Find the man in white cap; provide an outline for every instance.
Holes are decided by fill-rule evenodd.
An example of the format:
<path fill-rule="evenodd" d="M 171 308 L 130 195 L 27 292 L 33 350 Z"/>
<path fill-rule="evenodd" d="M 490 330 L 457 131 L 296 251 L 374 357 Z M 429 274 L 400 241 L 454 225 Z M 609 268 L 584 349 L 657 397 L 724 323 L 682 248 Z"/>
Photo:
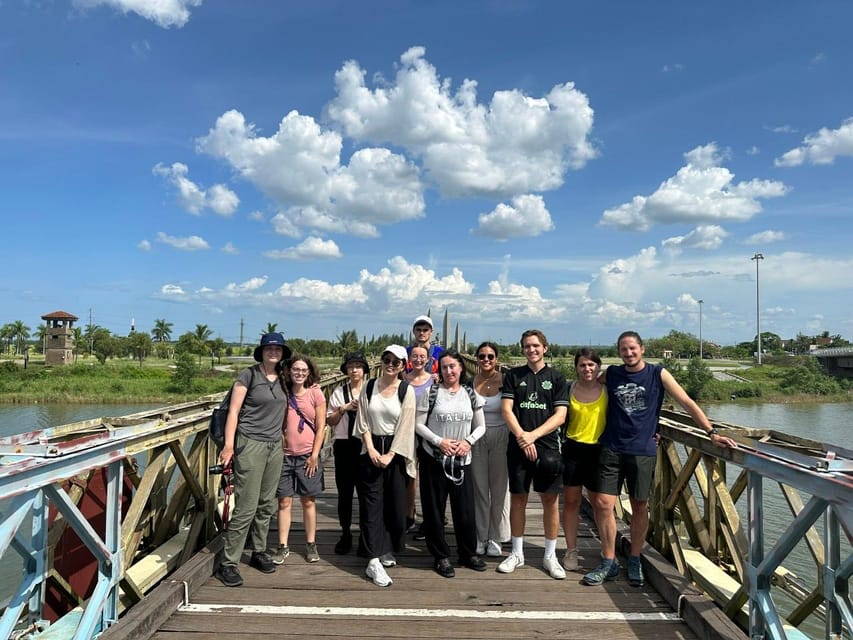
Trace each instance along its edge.
<path fill-rule="evenodd" d="M 429 359 L 425 368 L 426 371 L 434 374 L 438 374 L 438 360 L 443 350 L 440 345 L 432 345 L 431 341 L 434 329 L 433 323 L 430 317 L 426 315 L 420 315 L 415 318 L 413 324 L 412 333 L 414 340 L 414 344 L 406 349 L 410 354 L 412 346 L 421 346 L 427 349 L 429 355 Z M 411 370 L 410 362 L 406 369 Z"/>

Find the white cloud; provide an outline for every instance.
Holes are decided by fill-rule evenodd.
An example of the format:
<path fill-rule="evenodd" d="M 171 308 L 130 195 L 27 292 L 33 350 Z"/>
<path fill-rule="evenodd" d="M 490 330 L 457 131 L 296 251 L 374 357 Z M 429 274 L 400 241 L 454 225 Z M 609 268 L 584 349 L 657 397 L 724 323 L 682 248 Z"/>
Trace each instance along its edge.
<path fill-rule="evenodd" d="M 677 63 L 671 64 L 664 64 L 660 71 L 665 72 L 663 73 L 678 72 L 684 70 L 684 65 Z"/>
<path fill-rule="evenodd" d="M 424 59 L 424 47 L 412 47 L 403 54 L 393 82 L 379 81 L 373 91 L 365 85 L 365 71 L 353 60 L 346 62 L 334 76 L 338 96 L 326 106 L 327 117 L 339 125 L 347 136 L 372 143 L 398 145 L 421 157 L 424 167 L 446 196 L 484 196 L 501 197 L 559 188 L 566 170 L 582 168 L 597 153 L 588 139 L 593 123 L 593 113 L 587 97 L 570 83 L 555 86 L 542 98 L 533 98 L 517 90 L 496 91 L 488 104 L 477 103 L 476 81 L 465 79 L 453 94 L 450 79 L 440 79 L 435 68 Z"/>
<path fill-rule="evenodd" d="M 789 188 L 781 182 L 755 179 L 745 182 L 733 183 L 734 175 L 727 168 L 719 166 L 727 153 L 719 151 L 715 142 L 696 148 L 685 154 L 687 165 L 678 170 L 676 175 L 665 180 L 651 196 L 636 195 L 630 202 L 604 212 L 600 224 L 626 230 L 647 231 L 653 224 L 696 223 L 710 223 L 748 220 L 762 209 L 759 199 L 784 196 Z"/>
<path fill-rule="evenodd" d="M 241 283 L 229 283 L 224 289 L 225 292 L 232 293 L 243 293 L 256 291 L 262 288 L 268 280 L 268 276 L 262 276 L 258 277 L 254 277 Z"/>
<path fill-rule="evenodd" d="M 262 255 L 269 258 L 276 259 L 303 260 L 334 259 L 342 257 L 340 249 L 334 241 L 311 236 L 307 238 L 299 245 L 282 250 L 265 251 Z"/>
<path fill-rule="evenodd" d="M 774 126 L 764 126 L 765 130 L 775 133 L 785 134 L 792 133 L 797 133 L 797 129 L 787 124 L 786 125 Z"/>
<path fill-rule="evenodd" d="M 671 237 L 662 241 L 662 246 L 670 250 L 677 251 L 688 248 L 711 250 L 719 248 L 722 245 L 723 239 L 729 235 L 720 225 L 700 225 L 686 235 Z"/>
<path fill-rule="evenodd" d="M 363 148 L 353 154 L 348 165 L 341 165 L 342 138 L 337 132 L 322 129 L 313 118 L 292 111 L 283 118 L 276 133 L 269 137 L 260 136 L 255 126 L 247 122 L 242 113 L 232 110 L 220 116 L 207 135 L 197 140 L 197 150 L 228 161 L 231 167 L 285 210 L 283 217 L 272 220 L 277 232 L 298 238 L 300 226 L 373 237 L 378 235 L 374 226 L 423 217 L 425 206 L 417 167 L 402 156 L 380 148 Z"/>
<path fill-rule="evenodd" d="M 259 211 L 260 210 L 256 210 L 249 213 L 247 217 L 249 220 L 257 222 L 264 222 L 266 218 L 263 212 Z"/>
<path fill-rule="evenodd" d="M 760 148 L 754 145 L 753 145 L 746 150 L 747 155 L 753 156 L 756 155 L 760 154 Z"/>
<path fill-rule="evenodd" d="M 150 241 L 146 240 L 142 240 L 137 244 L 137 248 L 140 250 L 145 251 L 150 251 L 152 247 Z"/>
<path fill-rule="evenodd" d="M 805 137 L 802 145 L 785 153 L 774 161 L 776 166 L 787 167 L 799 166 L 805 163 L 820 165 L 833 164 L 837 156 L 853 156 L 853 118 L 847 118 L 838 129 L 831 130 L 824 127 L 815 134 L 810 134 Z"/>
<path fill-rule="evenodd" d="M 133 53 L 137 58 L 142 59 L 146 59 L 151 51 L 151 46 L 148 40 L 144 39 L 140 41 L 135 41 L 131 43 L 131 49 Z"/>
<path fill-rule="evenodd" d="M 650 283 L 644 275 L 659 272 L 659 261 L 654 247 L 649 247 L 642 250 L 637 254 L 628 258 L 614 260 L 601 266 L 594 276 L 589 288 L 589 296 L 594 299 L 614 301 L 620 303 L 630 302 L 635 303 L 640 301 L 644 295 L 644 287 Z"/>
<path fill-rule="evenodd" d="M 172 284 L 164 284 L 160 290 L 161 295 L 166 296 L 185 296 L 185 291 L 181 286 Z"/>
<path fill-rule="evenodd" d="M 106 6 L 111 7 L 125 14 L 132 12 L 165 28 L 176 27 L 180 28 L 186 24 L 190 17 L 190 8 L 201 6 L 203 0 L 73 0 L 75 6 L 83 9 L 87 9 L 99 6 Z"/>
<path fill-rule="evenodd" d="M 195 235 L 183 238 L 168 235 L 163 232 L 157 232 L 157 240 L 162 243 L 169 245 L 176 249 L 190 251 L 200 250 L 209 248 L 208 243 L 202 238 Z"/>
<path fill-rule="evenodd" d="M 232 242 L 228 241 L 222 248 L 221 251 L 228 255 L 239 255 L 239 250 L 234 246 Z"/>
<path fill-rule="evenodd" d="M 554 224 L 541 196 L 535 195 L 521 195 L 513 198 L 511 205 L 502 203 L 498 204 L 494 210 L 488 213 L 483 213 L 478 216 L 479 227 L 473 230 L 473 234 L 489 237 L 499 241 L 504 241 L 519 237 L 534 237 L 554 229 Z"/>
<path fill-rule="evenodd" d="M 768 244 L 778 242 L 784 240 L 786 236 L 784 232 L 773 230 L 767 230 L 753 234 L 743 241 L 743 244 L 753 245 L 760 244 Z"/>
<path fill-rule="evenodd" d="M 204 209 L 208 208 L 220 215 L 226 217 L 231 216 L 239 205 L 239 198 L 235 193 L 222 184 L 216 184 L 206 190 L 194 183 L 187 177 L 189 170 L 187 165 L 176 161 L 170 166 L 159 163 L 153 167 L 152 172 L 167 179 L 178 191 L 179 202 L 186 211 L 195 215 L 200 215 Z"/>

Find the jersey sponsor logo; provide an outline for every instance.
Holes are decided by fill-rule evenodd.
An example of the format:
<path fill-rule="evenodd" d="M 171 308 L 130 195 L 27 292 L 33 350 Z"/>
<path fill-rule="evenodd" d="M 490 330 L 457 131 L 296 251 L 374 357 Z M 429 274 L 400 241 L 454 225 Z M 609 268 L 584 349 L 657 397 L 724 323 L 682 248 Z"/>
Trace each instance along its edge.
<path fill-rule="evenodd" d="M 614 391 L 614 395 L 620 407 L 629 415 L 646 409 L 646 399 L 645 395 L 646 391 L 645 387 L 632 382 L 623 385 L 619 385 Z"/>
<path fill-rule="evenodd" d="M 528 395 L 528 399 L 519 403 L 519 407 L 523 409 L 543 410 L 547 410 L 547 404 L 544 402 L 537 402 L 538 398 L 538 394 L 535 391 Z"/>

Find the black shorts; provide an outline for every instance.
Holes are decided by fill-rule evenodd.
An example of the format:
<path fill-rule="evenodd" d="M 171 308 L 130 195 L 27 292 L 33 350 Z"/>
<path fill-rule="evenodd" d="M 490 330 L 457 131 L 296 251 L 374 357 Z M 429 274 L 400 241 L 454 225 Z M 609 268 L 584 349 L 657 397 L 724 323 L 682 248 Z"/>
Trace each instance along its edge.
<path fill-rule="evenodd" d="M 599 459 L 601 446 L 596 444 L 581 443 L 570 439 L 563 441 L 562 449 L 564 468 L 562 477 L 564 486 L 568 487 L 583 486 L 589 490 L 594 491 L 597 485 Z"/>
<path fill-rule="evenodd" d="M 656 456 L 647 456 L 627 454 L 620 454 L 606 447 L 602 447 L 599 457 L 597 480 L 595 491 L 610 495 L 619 495 L 624 481 L 629 497 L 637 501 L 645 502 L 649 500 L 653 481 L 656 462 Z"/>
<path fill-rule="evenodd" d="M 536 493 L 560 493 L 562 489 L 562 478 L 560 474 L 553 476 L 544 476 L 538 472 L 535 463 L 528 460 L 515 441 L 510 439 L 507 449 L 507 455 L 509 488 L 510 494 L 529 494 L 531 483 Z"/>

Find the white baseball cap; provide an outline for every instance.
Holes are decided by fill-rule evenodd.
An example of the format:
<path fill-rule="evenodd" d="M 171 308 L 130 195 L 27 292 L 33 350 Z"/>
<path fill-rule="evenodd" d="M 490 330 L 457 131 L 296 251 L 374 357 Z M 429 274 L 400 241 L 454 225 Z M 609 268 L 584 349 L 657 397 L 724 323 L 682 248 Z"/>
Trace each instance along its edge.
<path fill-rule="evenodd" d="M 421 315 L 416 317 L 414 321 L 412 327 L 416 326 L 420 324 L 429 324 L 430 328 L 434 328 L 433 322 L 429 316 L 425 315 Z"/>

